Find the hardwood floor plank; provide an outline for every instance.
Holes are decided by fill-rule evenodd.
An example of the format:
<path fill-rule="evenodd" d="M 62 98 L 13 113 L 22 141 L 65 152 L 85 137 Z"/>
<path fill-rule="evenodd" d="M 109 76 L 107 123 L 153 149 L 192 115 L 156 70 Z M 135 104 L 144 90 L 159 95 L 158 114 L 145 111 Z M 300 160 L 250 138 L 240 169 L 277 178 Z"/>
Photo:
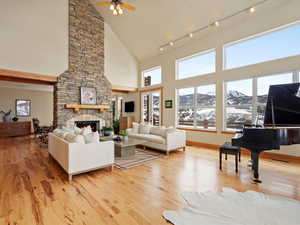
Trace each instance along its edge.
<path fill-rule="evenodd" d="M 239 191 L 253 190 L 271 194 L 283 196 L 300 200 L 300 165 L 296 163 L 286 163 L 265 159 L 261 160 L 260 168 L 262 184 L 251 184 L 251 174 L 247 166 L 248 156 L 243 156 L 239 169 L 239 173 L 235 174 L 234 161 L 231 157 L 223 163 L 223 171 L 218 170 L 218 152 L 189 146 L 185 152 L 173 152 L 169 157 L 156 160 L 143 165 L 125 170 L 116 169 L 111 172 L 105 169 L 75 176 L 73 181 L 69 182 L 66 174 L 61 168 L 48 154 L 47 149 L 39 147 L 38 143 L 30 137 L 0 139 L 0 225 L 14 224 L 27 225 L 37 224 L 50 225 L 81 225 L 85 224 L 110 225 L 164 225 L 168 224 L 162 217 L 162 212 L 167 209 L 172 210 L 180 209 L 186 205 L 180 194 L 185 191 L 205 191 L 210 190 L 219 191 L 224 187 L 232 187 Z"/>

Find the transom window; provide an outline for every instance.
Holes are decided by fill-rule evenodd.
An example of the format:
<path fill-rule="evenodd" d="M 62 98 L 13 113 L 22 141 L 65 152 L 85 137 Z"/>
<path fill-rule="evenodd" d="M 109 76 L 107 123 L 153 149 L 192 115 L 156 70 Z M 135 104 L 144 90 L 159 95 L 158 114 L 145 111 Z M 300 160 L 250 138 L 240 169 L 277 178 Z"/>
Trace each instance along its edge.
<path fill-rule="evenodd" d="M 142 85 L 143 87 L 150 86 L 158 84 L 161 84 L 161 67 L 159 66 L 157 67 L 156 67 L 146 70 L 142 72 Z"/>
<path fill-rule="evenodd" d="M 224 69 L 231 69 L 259 63 L 292 56 L 299 55 L 300 53 L 300 44 L 299 40 L 300 34 L 300 23 L 296 23 L 273 31 L 257 35 L 256 37 L 249 38 L 245 40 L 240 41 L 224 46 Z"/>
<path fill-rule="evenodd" d="M 194 55 L 180 59 L 176 61 L 176 67 L 177 79 L 181 79 L 202 75 L 212 73 L 216 71 L 216 52 L 213 48 L 213 50 L 211 50 Z"/>
<path fill-rule="evenodd" d="M 216 87 L 215 83 L 210 85 L 204 85 L 196 87 L 177 89 L 177 103 L 178 101 L 177 110 L 177 125 L 180 126 L 191 127 L 203 129 L 207 129 L 216 130 Z"/>

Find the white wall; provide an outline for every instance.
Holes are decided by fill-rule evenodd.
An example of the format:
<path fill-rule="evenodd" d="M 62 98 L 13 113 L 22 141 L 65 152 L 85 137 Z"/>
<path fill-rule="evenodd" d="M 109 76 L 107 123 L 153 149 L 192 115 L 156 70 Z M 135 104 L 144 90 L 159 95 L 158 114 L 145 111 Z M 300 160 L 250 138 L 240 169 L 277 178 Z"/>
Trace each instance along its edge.
<path fill-rule="evenodd" d="M 2 110 L 6 112 L 12 109 L 12 115 L 15 116 L 15 100 L 20 99 L 31 100 L 31 117 L 19 117 L 19 121 L 30 121 L 34 118 L 39 118 L 41 125 L 52 125 L 53 121 L 53 91 L 43 91 L 31 90 L 18 88 L 14 88 L 0 87 L 0 111 Z M 1 114 L 0 122 L 1 121 L 3 114 Z"/>
<path fill-rule="evenodd" d="M 68 0 L 28 0 L 24 1 L 10 0 L 0 0 L 0 29 L 1 33 L 0 38 L 0 68 L 5 69 L 49 75 L 57 76 L 64 72 L 68 67 Z"/>
<path fill-rule="evenodd" d="M 138 64 L 136 59 L 132 56 L 128 50 L 123 44 L 107 23 L 105 23 L 105 33 L 104 37 L 105 49 L 105 75 L 113 85 L 119 85 L 129 87 L 137 87 L 138 83 Z"/>
<path fill-rule="evenodd" d="M 249 15 L 236 19 L 228 25 L 221 26 L 217 29 L 212 28 L 208 35 L 201 39 L 194 38 L 192 42 L 183 46 L 170 50 L 161 55 L 144 61 L 140 63 L 140 72 L 155 66 L 162 65 L 162 85 L 164 88 L 164 100 L 171 99 L 175 102 L 176 96 L 175 89 L 181 87 L 188 87 L 206 84 L 217 83 L 217 133 L 195 132 L 190 131 L 186 133 L 189 141 L 202 142 L 214 144 L 221 144 L 225 141 L 230 139 L 232 135 L 222 134 L 223 128 L 223 83 L 227 80 L 233 80 L 256 76 L 260 76 L 279 73 L 293 70 L 300 69 L 300 56 L 291 57 L 236 69 L 224 71 L 222 69 L 222 63 L 223 59 L 222 48 L 224 44 L 234 41 L 290 23 L 300 19 L 299 9 L 300 5 L 300 1 L 291 1 L 291 3 L 283 5 L 269 11 L 257 11 L 254 15 Z M 217 64 L 216 73 L 182 80 L 175 80 L 175 60 L 199 52 L 216 47 L 217 55 Z M 164 109 L 163 122 L 164 125 L 175 125 L 176 111 L 175 109 L 168 110 Z M 296 154 L 300 155 L 300 151 L 296 151 L 294 146 L 283 148 L 287 154 Z"/>

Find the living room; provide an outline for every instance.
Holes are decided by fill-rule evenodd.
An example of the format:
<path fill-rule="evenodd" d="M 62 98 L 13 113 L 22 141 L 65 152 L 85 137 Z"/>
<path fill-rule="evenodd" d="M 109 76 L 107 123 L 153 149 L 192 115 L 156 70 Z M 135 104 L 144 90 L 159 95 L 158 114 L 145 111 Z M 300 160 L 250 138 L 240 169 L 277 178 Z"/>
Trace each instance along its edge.
<path fill-rule="evenodd" d="M 193 0 L 183 1 L 87 0 L 31 0 L 23 2 L 5 0 L 0 9 L 0 111 L 0 180 L 0 224 L 190 224 L 262 224 L 299 224 L 300 166 L 298 106 L 300 74 L 300 47 L 298 39 L 300 32 L 299 0 L 245 0 L 236 2 L 218 1 L 203 2 Z"/>

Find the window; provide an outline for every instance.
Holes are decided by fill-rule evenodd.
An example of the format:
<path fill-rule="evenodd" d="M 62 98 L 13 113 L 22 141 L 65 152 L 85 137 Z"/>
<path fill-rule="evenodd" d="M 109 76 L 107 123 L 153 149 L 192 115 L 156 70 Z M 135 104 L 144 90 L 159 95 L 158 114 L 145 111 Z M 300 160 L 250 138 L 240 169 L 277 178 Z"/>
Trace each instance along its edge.
<path fill-rule="evenodd" d="M 213 50 L 195 55 L 181 59 L 177 60 L 176 63 L 177 75 L 177 79 L 182 79 L 196 76 L 215 72 L 216 62 L 216 54 L 215 50 Z"/>
<path fill-rule="evenodd" d="M 256 110 L 258 122 L 259 124 L 263 124 L 264 119 L 264 115 L 267 101 L 269 88 L 272 85 L 284 84 L 293 83 L 293 73 L 285 73 L 285 74 L 266 76 L 257 78 L 257 98 L 255 106 L 256 106 Z"/>
<path fill-rule="evenodd" d="M 178 120 L 177 124 L 180 126 L 188 126 L 196 128 L 209 129 L 216 129 L 216 85 L 212 85 L 205 85 L 196 87 L 180 89 L 177 90 L 178 102 L 177 112 L 178 116 Z"/>
<path fill-rule="evenodd" d="M 161 67 L 156 67 L 142 72 L 142 86 L 149 86 L 159 84 L 161 83 Z"/>
<path fill-rule="evenodd" d="M 224 69 L 230 69 L 250 65 L 268 61 L 283 58 L 300 54 L 300 44 L 299 40 L 300 32 L 300 25 L 299 23 L 292 25 L 287 27 L 252 38 L 235 43 L 224 46 Z"/>
<path fill-rule="evenodd" d="M 267 103 L 268 93 L 270 85 L 274 85 L 292 83 L 294 79 L 292 72 L 288 73 L 266 76 L 244 80 L 225 82 L 225 130 L 236 130 L 241 128 L 243 124 L 247 123 L 252 124 L 252 123 L 263 124 L 266 104 Z"/>
<path fill-rule="evenodd" d="M 153 91 L 151 92 L 146 92 L 141 94 L 142 108 L 141 120 L 144 122 L 149 123 L 155 126 L 159 126 L 161 122 L 161 91 Z"/>
<path fill-rule="evenodd" d="M 248 79 L 246 80 L 232 81 L 225 83 L 225 89 L 226 93 L 225 98 L 225 117 L 226 123 L 225 125 L 227 130 L 231 130 L 240 129 L 244 123 L 252 123 L 252 79 Z"/>

